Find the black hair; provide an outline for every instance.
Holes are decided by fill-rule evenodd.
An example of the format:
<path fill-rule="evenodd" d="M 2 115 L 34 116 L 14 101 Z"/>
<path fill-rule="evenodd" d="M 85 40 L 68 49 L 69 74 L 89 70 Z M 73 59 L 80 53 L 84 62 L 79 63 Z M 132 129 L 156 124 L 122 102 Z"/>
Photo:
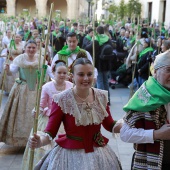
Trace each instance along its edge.
<path fill-rule="evenodd" d="M 124 30 L 126 31 L 126 28 L 123 26 L 119 29 Z"/>
<path fill-rule="evenodd" d="M 100 34 L 104 34 L 104 28 L 102 26 L 98 26 L 97 29 L 97 33 Z"/>
<path fill-rule="evenodd" d="M 78 26 L 78 23 L 73 23 L 73 26 Z"/>
<path fill-rule="evenodd" d="M 37 47 L 37 43 L 35 41 L 30 39 L 30 40 L 27 41 L 24 47 L 25 47 L 29 44 L 35 44 Z"/>
<path fill-rule="evenodd" d="M 141 38 L 148 38 L 148 36 L 147 32 L 143 30 L 142 32 L 141 30 Z"/>
<path fill-rule="evenodd" d="M 85 58 L 79 58 L 75 60 L 74 61 L 71 68 L 71 72 L 74 73 L 74 68 L 75 66 L 81 64 L 79 65 L 84 65 L 89 64 L 93 66 L 91 61 L 89 59 Z"/>
<path fill-rule="evenodd" d="M 88 33 L 92 32 L 93 30 L 91 27 L 89 30 L 88 28 Z"/>
<path fill-rule="evenodd" d="M 99 23 L 95 21 L 95 28 L 97 28 L 99 24 L 97 24 Z"/>
<path fill-rule="evenodd" d="M 74 32 L 69 32 L 66 37 L 66 39 L 69 37 L 76 37 L 78 41 L 78 37 L 76 33 Z"/>
<path fill-rule="evenodd" d="M 80 27 L 84 27 L 84 25 L 83 24 L 79 24 Z"/>

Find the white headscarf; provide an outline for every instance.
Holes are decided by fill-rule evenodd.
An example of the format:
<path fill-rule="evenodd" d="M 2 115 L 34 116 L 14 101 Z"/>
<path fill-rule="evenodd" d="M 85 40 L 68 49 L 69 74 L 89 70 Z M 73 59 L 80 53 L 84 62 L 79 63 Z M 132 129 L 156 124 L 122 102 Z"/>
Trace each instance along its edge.
<path fill-rule="evenodd" d="M 156 56 L 156 58 L 154 62 L 154 68 L 155 70 L 165 66 L 170 66 L 170 50 L 169 50 L 165 52 Z"/>

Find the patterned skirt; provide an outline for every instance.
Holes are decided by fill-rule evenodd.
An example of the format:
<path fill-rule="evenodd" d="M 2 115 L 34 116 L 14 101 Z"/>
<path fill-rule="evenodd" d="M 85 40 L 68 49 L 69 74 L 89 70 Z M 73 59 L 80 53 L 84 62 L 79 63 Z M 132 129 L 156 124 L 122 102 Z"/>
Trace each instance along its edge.
<path fill-rule="evenodd" d="M 117 157 L 112 149 L 107 145 L 104 147 L 96 147 L 94 148 L 94 152 L 87 153 L 82 149 L 66 149 L 61 147 L 57 145 L 56 147 L 43 157 L 33 170 L 120 170 L 122 169 Z"/>
<path fill-rule="evenodd" d="M 40 159 L 52 149 L 56 145 L 55 138 L 51 143 L 45 146 L 38 148 L 34 150 L 34 156 L 33 167 L 38 163 Z M 40 135 L 44 135 L 44 133 L 43 132 L 47 125 L 49 118 L 49 117 L 45 115 L 39 114 L 38 121 L 38 129 L 37 127 L 38 132 L 36 132 Z M 29 144 L 27 144 L 24 154 L 22 162 L 22 168 L 20 169 L 25 170 L 29 170 L 30 151 L 30 149 L 28 145 Z M 63 125 L 63 122 L 60 126 L 58 133 L 59 134 L 65 133 Z M 32 129 L 30 135 L 34 134 L 33 133 L 33 130 Z"/>

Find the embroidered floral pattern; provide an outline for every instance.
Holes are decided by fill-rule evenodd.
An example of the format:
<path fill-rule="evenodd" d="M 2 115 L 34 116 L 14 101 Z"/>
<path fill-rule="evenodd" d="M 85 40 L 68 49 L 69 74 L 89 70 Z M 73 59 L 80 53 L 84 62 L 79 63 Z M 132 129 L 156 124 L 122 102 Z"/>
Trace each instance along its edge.
<path fill-rule="evenodd" d="M 107 96 L 106 91 L 101 90 L 93 88 L 95 96 L 95 99 L 93 103 L 88 103 L 89 107 L 91 107 L 92 108 L 90 112 L 86 109 L 85 110 L 86 104 L 87 103 L 83 103 L 77 104 L 73 94 L 72 89 L 69 89 L 59 94 L 54 96 L 54 102 L 58 103 L 64 113 L 67 114 L 73 115 L 75 118 L 75 122 L 77 126 L 83 125 L 84 126 L 92 124 L 100 124 L 104 119 L 104 118 L 108 116 L 108 114 L 106 110 L 107 102 L 108 97 Z M 61 96 L 63 97 L 60 97 Z"/>
<path fill-rule="evenodd" d="M 94 137 L 94 142 L 98 144 L 100 146 L 105 146 L 106 144 L 104 141 L 104 139 L 101 133 L 102 132 L 99 132 L 95 134 Z"/>
<path fill-rule="evenodd" d="M 143 103 L 147 104 L 149 101 L 151 96 L 147 90 L 144 84 L 143 84 L 139 90 L 141 91 L 138 92 L 138 96 L 139 100 L 143 101 Z"/>

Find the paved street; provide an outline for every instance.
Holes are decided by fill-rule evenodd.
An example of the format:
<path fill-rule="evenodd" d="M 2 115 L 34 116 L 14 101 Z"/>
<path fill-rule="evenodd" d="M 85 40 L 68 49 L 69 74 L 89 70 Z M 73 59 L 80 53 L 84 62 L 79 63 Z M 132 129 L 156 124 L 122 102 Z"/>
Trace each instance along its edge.
<path fill-rule="evenodd" d="M 21 169 L 22 155 L 23 157 L 24 148 L 16 148 L 8 146 L 3 143 L 0 143 L 0 170 L 19 170 Z M 123 170 L 130 170 L 131 159 L 133 152 L 133 145 L 122 142 L 119 137 L 115 139 L 111 136 L 113 135 L 103 129 L 102 130 L 102 134 L 103 134 L 110 139 L 109 142 L 109 144 L 115 152 L 119 158 L 123 168 Z M 125 113 L 124 112 L 122 109 L 122 108 L 126 103 L 128 101 L 129 93 L 129 89 L 122 87 L 118 87 L 115 89 L 114 90 L 110 89 L 111 95 L 111 111 L 112 115 L 115 120 L 122 118 Z M 4 96 L 1 109 L 0 116 L 1 116 L 3 108 L 8 97 Z"/>

